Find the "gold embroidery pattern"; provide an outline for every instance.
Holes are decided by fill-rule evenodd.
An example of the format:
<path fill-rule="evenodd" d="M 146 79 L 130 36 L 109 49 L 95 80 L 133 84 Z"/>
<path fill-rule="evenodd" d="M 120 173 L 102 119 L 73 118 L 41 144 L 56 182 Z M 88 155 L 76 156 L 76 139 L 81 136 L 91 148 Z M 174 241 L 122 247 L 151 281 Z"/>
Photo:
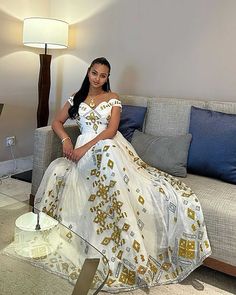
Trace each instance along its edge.
<path fill-rule="evenodd" d="M 178 179 L 164 172 L 150 166 L 140 159 L 132 147 L 124 142 L 116 142 L 116 138 L 98 142 L 88 153 L 89 160 L 85 170 L 79 170 L 88 186 L 85 191 L 86 200 L 82 199 L 86 204 L 84 214 L 93 223 L 91 235 L 100 251 L 109 258 L 110 276 L 106 283 L 107 289 L 117 285 L 122 288 L 137 287 L 143 282 L 148 285 L 167 283 L 176 281 L 181 274 L 183 278 L 185 272 L 198 263 L 200 258 L 204 257 L 205 253 L 209 253 L 210 245 L 206 235 L 204 221 L 199 211 L 201 210 L 199 202 L 191 189 Z M 77 121 L 83 129 L 96 134 L 110 121 L 110 109 L 116 105 L 121 105 L 118 100 L 113 99 L 108 103 L 103 103 L 95 110 L 90 110 L 83 104 L 81 108 L 81 113 Z M 159 241 L 165 238 L 165 232 L 160 231 L 160 236 L 156 236 L 157 243 L 151 246 L 153 252 L 147 253 L 146 244 L 149 248 L 150 231 L 156 235 L 156 224 L 162 221 L 162 216 L 156 215 L 160 219 L 155 220 L 155 212 L 164 209 L 164 219 L 163 224 L 174 231 L 181 223 L 184 214 L 187 225 L 187 230 L 179 233 L 176 237 L 174 232 L 171 247 L 167 244 L 167 249 L 158 249 Z M 46 190 L 43 208 L 48 214 L 60 220 L 63 213 L 63 208 L 59 208 L 60 195 L 64 190 L 66 183 L 65 179 L 57 178 L 52 188 Z M 64 264 L 64 270 L 70 274 L 71 279 L 76 279 L 79 270 Z M 149 194 L 142 182 L 142 174 L 147 180 L 151 189 Z M 127 162 L 119 162 L 120 150 L 127 158 Z M 74 236 L 64 236 L 69 243 L 73 243 Z M 93 285 L 99 280 L 99 276 L 95 275 Z M 105 112 L 107 117 L 102 117 L 100 110 Z M 140 177 L 140 181 L 135 181 L 134 177 Z M 175 190 L 174 195 L 170 190 Z"/>
<path fill-rule="evenodd" d="M 194 240 L 190 240 L 180 239 L 179 246 L 179 256 L 184 257 L 182 258 L 194 259 L 195 257 L 195 242 Z"/>
<path fill-rule="evenodd" d="M 99 120 L 98 122 L 99 117 L 96 115 L 95 114 L 92 110 L 87 117 L 86 115 L 86 120 L 87 118 L 88 122 L 87 124 L 92 125 L 95 132 L 96 131 L 98 130 L 98 126 Z"/>
<path fill-rule="evenodd" d="M 195 220 L 195 213 L 192 209 L 188 208 L 188 217 L 194 220 Z"/>
<path fill-rule="evenodd" d="M 133 246 L 134 250 L 137 252 L 141 251 L 140 250 L 140 244 L 135 240 L 134 239 Z"/>
<path fill-rule="evenodd" d="M 131 286 L 135 284 L 135 282 L 136 276 L 135 271 L 127 270 L 129 269 L 124 266 L 123 267 L 123 268 L 119 278 L 119 281 L 124 284 L 130 285 Z"/>

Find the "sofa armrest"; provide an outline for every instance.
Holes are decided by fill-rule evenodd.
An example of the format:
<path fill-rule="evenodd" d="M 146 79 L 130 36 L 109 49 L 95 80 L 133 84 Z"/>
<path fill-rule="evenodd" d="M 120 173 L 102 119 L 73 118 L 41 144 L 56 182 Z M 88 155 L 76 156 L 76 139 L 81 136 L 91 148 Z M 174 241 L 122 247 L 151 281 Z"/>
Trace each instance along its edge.
<path fill-rule="evenodd" d="M 34 134 L 34 142 L 33 161 L 32 182 L 31 191 L 31 195 L 35 196 L 36 193 L 45 171 L 51 162 L 57 158 L 62 156 L 62 145 L 59 138 L 54 132 L 50 125 L 45 127 L 37 128 Z M 79 134 L 79 130 L 77 125 L 65 125 L 64 127 L 67 133 L 70 137 L 72 141 L 73 145 L 74 145 Z"/>

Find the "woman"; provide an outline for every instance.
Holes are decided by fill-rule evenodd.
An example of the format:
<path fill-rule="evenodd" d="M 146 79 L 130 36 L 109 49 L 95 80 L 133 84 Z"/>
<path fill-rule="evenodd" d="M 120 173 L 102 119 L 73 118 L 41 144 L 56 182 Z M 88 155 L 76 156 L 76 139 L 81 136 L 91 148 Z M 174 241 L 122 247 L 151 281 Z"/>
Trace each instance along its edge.
<path fill-rule="evenodd" d="M 54 119 L 52 127 L 61 140 L 65 157 L 53 161 L 46 171 L 36 196 L 36 207 L 57 219 L 99 249 L 109 259 L 110 275 L 104 288 L 111 292 L 161 284 L 174 283 L 182 280 L 202 262 L 211 252 L 200 204 L 193 192 L 186 185 L 170 175 L 149 166 L 140 159 L 129 142 L 117 131 L 122 107 L 117 95 L 111 92 L 109 83 L 110 65 L 105 58 L 96 58 L 89 68 L 80 90 L 75 95 L 71 97 Z M 81 131 L 74 148 L 62 125 L 69 117 L 75 119 Z"/>

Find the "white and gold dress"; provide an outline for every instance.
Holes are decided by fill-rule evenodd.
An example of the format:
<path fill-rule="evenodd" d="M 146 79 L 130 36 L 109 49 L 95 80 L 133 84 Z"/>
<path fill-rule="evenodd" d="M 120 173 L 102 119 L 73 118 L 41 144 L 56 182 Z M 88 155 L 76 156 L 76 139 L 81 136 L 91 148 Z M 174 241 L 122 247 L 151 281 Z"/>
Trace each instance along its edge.
<path fill-rule="evenodd" d="M 45 212 L 87 240 L 104 254 L 109 261 L 110 275 L 104 287 L 105 291 L 114 292 L 132 289 L 143 286 L 150 287 L 156 285 L 179 282 L 202 263 L 205 258 L 210 255 L 211 251 L 200 203 L 193 191 L 182 182 L 168 174 L 149 166 L 139 158 L 133 147 L 118 131 L 113 139 L 99 140 L 76 164 L 64 158 L 59 158 L 52 162 L 46 171 L 36 195 L 35 207 Z M 112 98 L 107 102 L 103 102 L 93 109 L 84 102 L 80 104 L 77 121 L 80 132 L 76 143 L 76 147 L 84 145 L 107 127 L 113 105 L 122 108 L 120 100 Z M 73 97 L 68 100 L 73 106 Z"/>

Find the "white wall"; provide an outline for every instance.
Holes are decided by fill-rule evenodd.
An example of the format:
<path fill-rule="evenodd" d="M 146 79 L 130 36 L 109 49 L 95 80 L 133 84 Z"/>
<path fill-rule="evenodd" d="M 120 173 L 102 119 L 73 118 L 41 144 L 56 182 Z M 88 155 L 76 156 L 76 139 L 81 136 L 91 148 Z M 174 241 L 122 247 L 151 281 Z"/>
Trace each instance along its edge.
<path fill-rule="evenodd" d="M 79 88 L 88 66 L 91 60 L 99 56 L 106 56 L 112 64 L 111 83 L 113 90 L 120 93 L 154 96 L 170 96 L 190 98 L 207 98 L 221 100 L 236 101 L 236 0 L 90 0 L 72 0 L 22 1 L 19 19 L 14 18 L 18 12 L 15 8 L 14 16 L 7 14 L 4 9 L 0 10 L 0 25 L 5 27 L 9 31 L 19 27 L 19 22 L 25 17 L 36 13 L 66 20 L 71 24 L 70 49 L 63 51 L 52 51 L 52 84 L 50 98 L 50 118 L 59 107 L 64 103 L 68 96 Z M 0 40 L 3 45 L 0 50 L 0 80 L 1 88 L 0 101 L 9 102 L 8 111 L 6 106 L 0 119 L 1 142 L 0 151 L 0 161 L 9 158 L 6 149 L 2 147 L 3 143 L 3 135 L 13 135 L 17 133 L 18 142 L 17 151 L 19 156 L 25 156 L 32 153 L 32 146 L 33 130 L 36 126 L 38 51 L 21 46 L 21 37 L 18 35 L 14 37 L 1 29 Z M 0 3 L 11 3 L 9 10 L 13 9 L 18 1 L 0 1 Z M 19 116 L 15 109 L 16 105 L 18 113 L 22 107 L 24 115 Z M 14 131 L 16 126 L 20 126 L 20 131 Z M 31 5 L 36 2 L 41 4 Z"/>
<path fill-rule="evenodd" d="M 117 92 L 153 96 L 166 96 L 203 98 L 236 101 L 236 1 L 232 0 L 148 0 L 86 1 L 104 3 L 103 9 L 88 17 L 83 15 L 84 11 L 81 8 L 83 1 L 68 1 L 66 4 L 62 1 L 51 0 L 51 12 L 55 16 L 66 19 L 73 23 L 75 48 L 69 49 L 68 54 L 64 57 L 63 89 L 60 100 L 64 101 L 69 94 L 79 87 L 86 65 L 94 58 L 98 56 L 105 56 L 111 61 L 112 67 L 111 81 L 113 90 Z"/>

